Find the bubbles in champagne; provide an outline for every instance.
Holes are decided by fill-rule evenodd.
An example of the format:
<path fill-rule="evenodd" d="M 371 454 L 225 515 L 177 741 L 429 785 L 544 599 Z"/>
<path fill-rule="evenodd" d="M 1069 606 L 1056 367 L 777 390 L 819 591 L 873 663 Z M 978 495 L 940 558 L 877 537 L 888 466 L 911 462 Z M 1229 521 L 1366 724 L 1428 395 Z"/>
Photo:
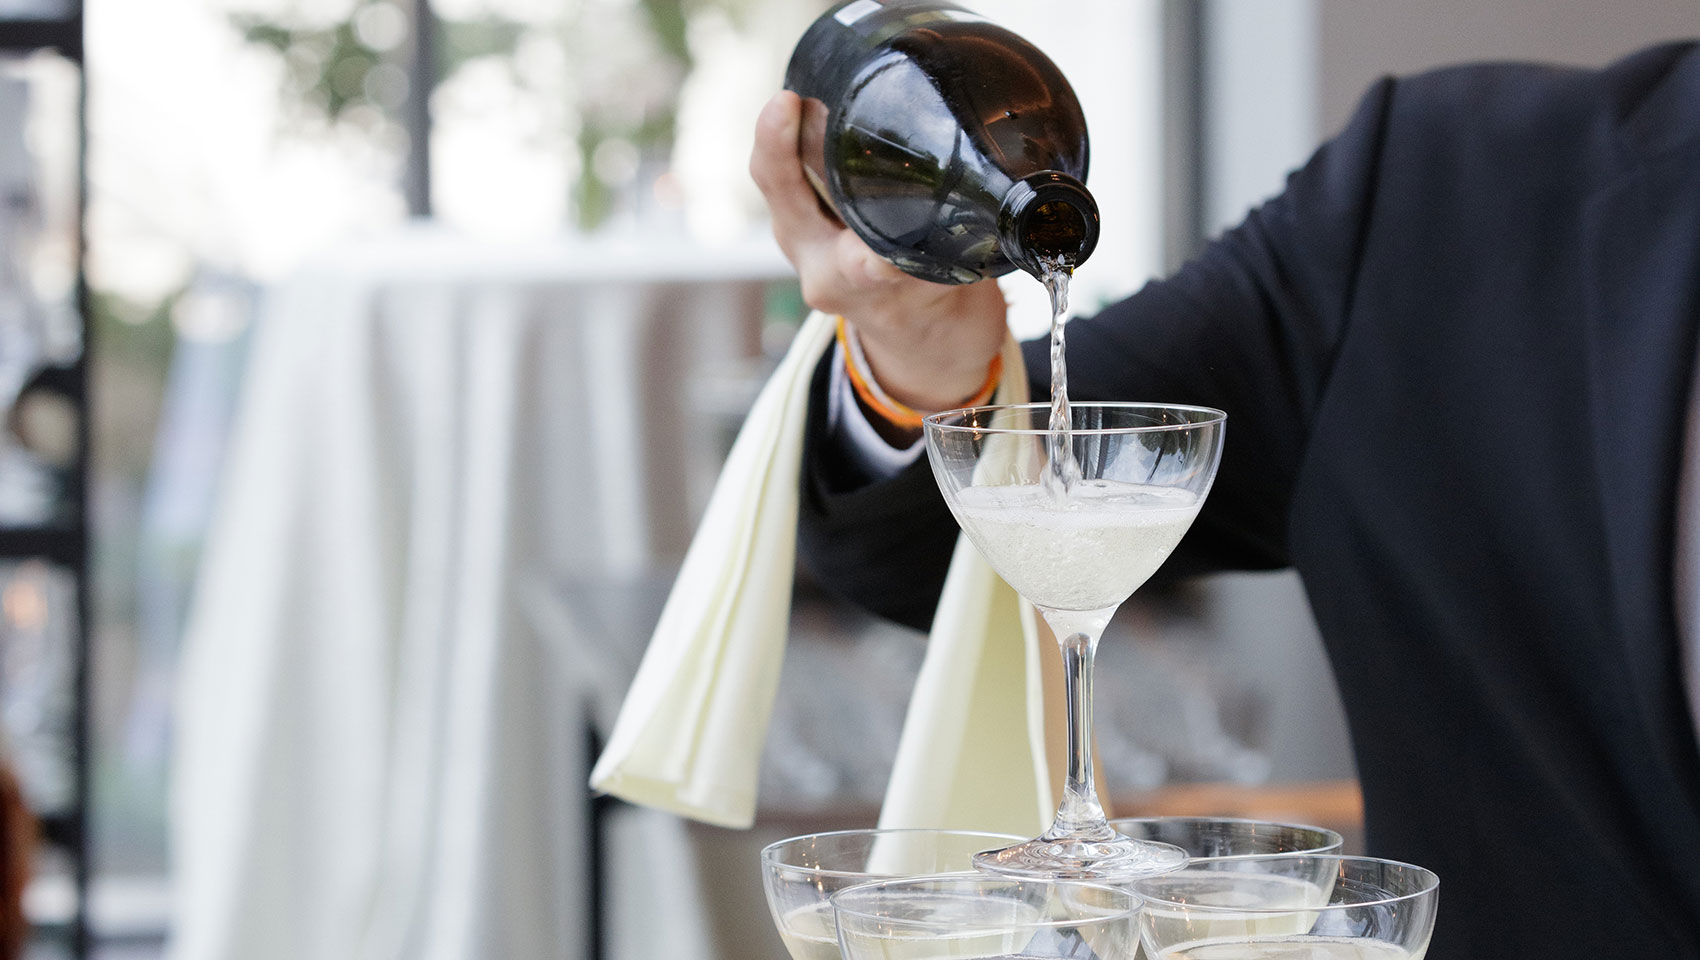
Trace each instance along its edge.
<path fill-rule="evenodd" d="M 786 913 L 778 924 L 780 935 L 793 960 L 840 960 L 840 956 L 836 927 L 830 903 L 823 900 L 801 906 Z"/>
<path fill-rule="evenodd" d="M 999 575 L 1032 603 L 1058 610 L 1099 610 L 1120 604 L 1162 564 L 1196 517 L 1200 504 L 1196 495 L 1185 489 L 1102 480 L 1079 481 L 1061 505 L 1043 484 L 972 486 L 961 491 L 952 506 L 960 525 Z"/>

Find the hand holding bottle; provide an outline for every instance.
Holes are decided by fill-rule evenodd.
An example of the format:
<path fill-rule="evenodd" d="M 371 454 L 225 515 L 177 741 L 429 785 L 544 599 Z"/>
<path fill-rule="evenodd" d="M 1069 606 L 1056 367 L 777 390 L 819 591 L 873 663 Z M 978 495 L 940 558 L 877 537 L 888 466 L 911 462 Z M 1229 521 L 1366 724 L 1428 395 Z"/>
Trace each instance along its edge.
<path fill-rule="evenodd" d="M 843 316 L 856 331 L 875 377 L 889 396 L 919 411 L 928 412 L 954 407 L 982 388 L 991 359 L 998 354 L 1005 335 L 1005 301 L 994 280 L 950 286 L 911 277 L 875 253 L 857 235 L 827 213 L 804 175 L 798 149 L 801 116 L 800 99 L 784 90 L 767 104 L 758 120 L 749 170 L 769 205 L 775 238 L 800 275 L 804 300 L 814 309 Z"/>

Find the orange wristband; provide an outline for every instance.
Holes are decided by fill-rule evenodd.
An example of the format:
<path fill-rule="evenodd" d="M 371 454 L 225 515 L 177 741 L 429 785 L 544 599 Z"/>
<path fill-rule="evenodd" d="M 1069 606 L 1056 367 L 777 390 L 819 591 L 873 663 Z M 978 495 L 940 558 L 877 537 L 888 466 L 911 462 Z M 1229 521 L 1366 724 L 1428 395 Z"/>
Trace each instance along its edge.
<path fill-rule="evenodd" d="M 840 316 L 837 320 L 836 339 L 843 355 L 847 375 L 857 396 L 866 407 L 894 426 L 915 430 L 922 429 L 924 415 L 890 397 L 862 370 L 858 360 L 861 352 L 858 344 L 852 344 L 845 320 Z M 983 405 L 993 397 L 1002 372 L 1002 353 L 994 356 L 989 365 L 987 379 L 977 393 L 960 406 L 969 407 Z"/>

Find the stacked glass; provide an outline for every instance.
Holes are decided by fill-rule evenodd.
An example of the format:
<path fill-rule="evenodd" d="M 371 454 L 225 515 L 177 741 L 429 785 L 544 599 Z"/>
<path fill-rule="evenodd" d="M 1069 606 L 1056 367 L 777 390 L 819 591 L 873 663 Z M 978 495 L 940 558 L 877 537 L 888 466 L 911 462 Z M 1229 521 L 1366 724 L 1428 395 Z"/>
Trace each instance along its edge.
<path fill-rule="evenodd" d="M 1433 927 L 1438 881 L 1428 870 L 1389 861 L 1340 856 L 1341 835 L 1321 827 L 1233 818 L 1161 817 L 1112 821 L 1119 832 L 1179 845 L 1192 859 L 1182 870 L 1125 883 L 1004 878 L 973 870 L 973 853 L 1013 837 L 961 831 L 857 830 L 796 837 L 763 850 L 764 886 L 776 925 L 794 960 L 934 960 L 938 958 L 1125 960 L 1141 955 L 1163 960 L 1420 960 Z"/>
<path fill-rule="evenodd" d="M 1433 928 L 1438 882 L 1432 871 L 1390 861 L 1340 856 L 1341 837 L 1321 828 L 1220 818 L 1166 818 L 1108 821 L 1097 799 L 1091 755 L 1092 663 L 1098 639 L 1113 613 L 1166 560 L 1199 512 L 1220 462 L 1225 414 L 1208 408 L 1174 405 L 1081 403 L 1068 410 L 1067 429 L 1053 429 L 1050 404 L 980 407 L 935 414 L 924 421 L 929 459 L 946 502 L 968 536 L 999 575 L 1037 608 L 1058 638 L 1064 660 L 1069 741 L 1064 794 L 1052 826 L 1037 838 L 986 850 L 987 836 L 940 831 L 854 831 L 786 841 L 764 850 L 765 884 L 776 922 L 795 960 L 829 960 L 834 940 L 844 960 L 1052 960 L 1130 960 L 1142 950 L 1153 960 L 1421 960 Z"/>

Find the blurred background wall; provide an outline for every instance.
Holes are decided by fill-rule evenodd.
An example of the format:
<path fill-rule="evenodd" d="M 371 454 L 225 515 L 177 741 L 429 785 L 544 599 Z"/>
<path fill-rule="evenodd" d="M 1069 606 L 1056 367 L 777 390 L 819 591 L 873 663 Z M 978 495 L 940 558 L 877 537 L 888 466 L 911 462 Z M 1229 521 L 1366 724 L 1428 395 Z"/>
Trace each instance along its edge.
<path fill-rule="evenodd" d="M 1319 141 L 1344 123 L 1367 87 L 1381 76 L 1410 74 L 1448 64 L 1515 59 L 1596 67 L 1654 43 L 1700 35 L 1700 7 L 1682 0 L 1631 0 L 1610 6 L 1528 0 L 1476 4 L 1465 0 L 1404 0 L 1388 3 L 1347 0 L 1212 0 L 1199 5 L 1181 4 L 1197 16 L 1200 59 L 1195 221 L 1206 236 L 1237 222 L 1250 207 L 1278 190 L 1288 171 L 1302 163 Z M 1210 588 L 1217 592 L 1217 609 L 1230 625 L 1220 632 L 1233 652 L 1222 659 L 1273 678 L 1282 693 L 1271 703 L 1272 768 L 1282 777 L 1323 779 L 1350 775 L 1349 746 L 1338 704 L 1326 687 L 1308 687 L 1299 678 L 1327 675 L 1296 577 L 1283 574 L 1222 578 Z M 1170 227 L 1170 237 L 1187 235 L 1184 223 Z"/>

